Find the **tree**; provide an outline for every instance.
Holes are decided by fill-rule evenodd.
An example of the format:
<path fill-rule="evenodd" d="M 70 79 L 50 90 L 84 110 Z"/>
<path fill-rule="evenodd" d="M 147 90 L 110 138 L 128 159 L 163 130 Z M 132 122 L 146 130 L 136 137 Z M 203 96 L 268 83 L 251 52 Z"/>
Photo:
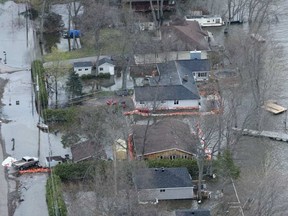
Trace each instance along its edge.
<path fill-rule="evenodd" d="M 72 99 L 76 97 L 77 96 L 81 96 L 82 94 L 82 88 L 83 88 L 79 75 L 73 70 L 69 75 L 68 79 L 66 83 L 66 90 L 68 91 L 69 97 L 70 98 Z"/>

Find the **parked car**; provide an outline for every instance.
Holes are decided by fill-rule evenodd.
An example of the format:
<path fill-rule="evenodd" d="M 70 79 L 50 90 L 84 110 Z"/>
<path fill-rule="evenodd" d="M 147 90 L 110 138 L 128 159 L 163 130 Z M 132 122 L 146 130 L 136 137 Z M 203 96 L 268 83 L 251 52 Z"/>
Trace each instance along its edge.
<path fill-rule="evenodd" d="M 26 156 L 24 157 L 20 160 L 18 160 L 12 163 L 12 167 L 13 167 L 18 170 L 22 170 L 27 169 L 31 167 L 38 167 L 39 163 L 39 159 L 35 157 Z"/>

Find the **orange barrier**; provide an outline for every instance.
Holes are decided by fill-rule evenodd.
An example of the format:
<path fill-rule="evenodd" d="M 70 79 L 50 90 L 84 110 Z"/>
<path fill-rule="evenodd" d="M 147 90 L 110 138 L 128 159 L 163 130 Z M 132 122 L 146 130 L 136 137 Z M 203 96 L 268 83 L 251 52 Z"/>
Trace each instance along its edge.
<path fill-rule="evenodd" d="M 20 169 L 19 174 L 32 173 L 37 173 L 50 172 L 50 169 L 48 168 L 32 168 L 34 169 L 21 170 Z"/>

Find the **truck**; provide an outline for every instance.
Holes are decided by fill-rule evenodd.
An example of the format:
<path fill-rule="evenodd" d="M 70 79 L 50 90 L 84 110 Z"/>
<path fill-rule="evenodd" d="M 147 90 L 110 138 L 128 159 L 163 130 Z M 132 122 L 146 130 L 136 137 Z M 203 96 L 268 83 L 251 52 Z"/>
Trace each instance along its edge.
<path fill-rule="evenodd" d="M 35 157 L 26 156 L 24 157 L 20 160 L 18 160 L 12 163 L 12 167 L 13 167 L 18 170 L 23 170 L 27 169 L 31 167 L 38 167 L 39 163 L 39 159 Z"/>

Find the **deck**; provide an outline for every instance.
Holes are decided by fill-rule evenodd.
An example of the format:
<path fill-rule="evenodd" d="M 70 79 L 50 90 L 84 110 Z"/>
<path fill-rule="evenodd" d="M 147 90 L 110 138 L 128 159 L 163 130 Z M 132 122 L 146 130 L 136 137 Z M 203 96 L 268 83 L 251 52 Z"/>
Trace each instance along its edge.
<path fill-rule="evenodd" d="M 279 132 L 269 131 L 260 131 L 248 129 L 232 128 L 233 130 L 238 132 L 242 132 L 242 135 L 244 135 L 258 137 L 264 137 L 272 139 L 279 141 L 288 142 L 288 134 Z"/>
<path fill-rule="evenodd" d="M 287 111 L 287 108 L 283 107 L 279 105 L 276 102 L 272 101 L 269 101 L 265 102 L 265 103 L 263 107 L 264 109 L 274 114 L 279 114 L 283 112 Z"/>

